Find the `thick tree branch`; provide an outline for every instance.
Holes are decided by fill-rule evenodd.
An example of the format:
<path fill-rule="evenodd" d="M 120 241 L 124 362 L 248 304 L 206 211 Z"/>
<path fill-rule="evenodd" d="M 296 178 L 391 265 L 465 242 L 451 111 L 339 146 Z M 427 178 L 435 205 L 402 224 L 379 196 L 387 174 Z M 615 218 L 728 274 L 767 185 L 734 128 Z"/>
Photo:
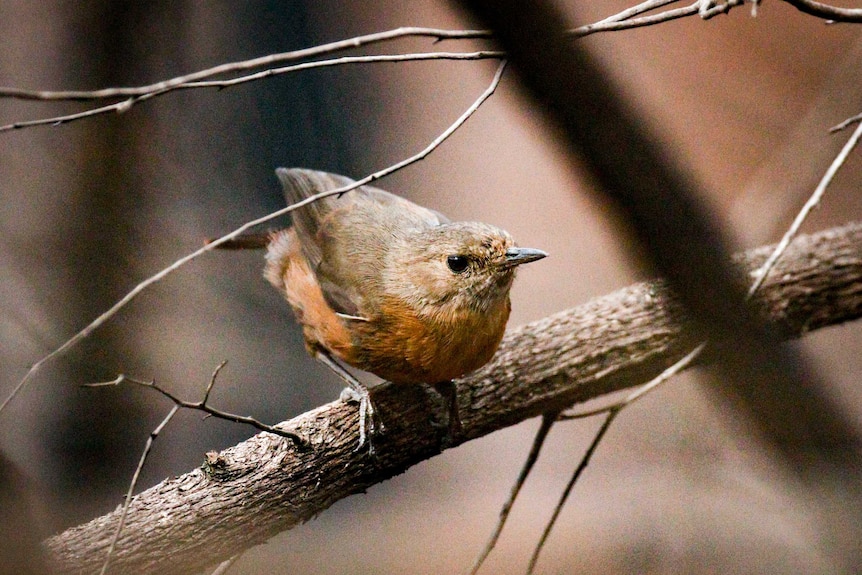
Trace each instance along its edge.
<path fill-rule="evenodd" d="M 731 239 L 697 192 L 699 185 L 671 147 L 659 145 L 649 126 L 583 44 L 568 42 L 563 33 L 570 24 L 554 0 L 535 0 L 525 3 L 514 0 L 459 0 L 493 30 L 502 48 L 507 52 L 527 97 L 560 131 L 560 144 L 586 169 L 600 194 L 614 207 L 634 243 L 642 248 L 643 262 L 651 267 L 674 289 L 714 351 L 722 356 L 720 385 L 714 387 L 732 400 L 737 412 L 757 426 L 774 453 L 802 476 L 811 467 L 862 467 L 862 437 L 834 402 L 810 364 L 789 348 L 779 346 L 777 336 L 760 321 L 745 302 L 743 284 L 729 262 Z M 844 449 L 833 449 L 836 438 L 844 438 Z M 705 1 L 698 4 L 706 9 L 713 2 Z M 788 424 L 786 413 L 797 414 Z"/>
<path fill-rule="evenodd" d="M 377 459 L 356 451 L 356 407 L 335 401 L 282 424 L 310 438 L 313 449 L 302 453 L 286 440 L 264 432 L 219 454 L 211 453 L 201 468 L 163 482 L 136 496 L 130 505 L 125 528 L 116 546 L 111 570 L 124 573 L 192 573 L 223 560 L 319 514 L 336 501 L 381 482 L 441 452 L 433 421 L 436 396 L 417 386 L 384 385 L 374 390 L 374 400 L 386 424 L 386 433 L 376 439 Z M 457 382 L 464 435 L 455 444 L 462 443 L 547 412 L 643 383 L 683 356 L 695 343 L 685 327 L 682 309 L 660 282 L 637 284 L 508 332 L 496 356 L 487 366 Z M 763 285 L 756 299 L 765 314 L 787 338 L 862 316 L 862 224 L 853 224 L 795 240 Z M 101 566 L 120 513 L 116 511 L 47 540 L 45 546 L 59 573 L 93 573 Z M 766 258 L 772 248 L 761 248 L 742 255 L 739 262 L 751 275 Z"/>

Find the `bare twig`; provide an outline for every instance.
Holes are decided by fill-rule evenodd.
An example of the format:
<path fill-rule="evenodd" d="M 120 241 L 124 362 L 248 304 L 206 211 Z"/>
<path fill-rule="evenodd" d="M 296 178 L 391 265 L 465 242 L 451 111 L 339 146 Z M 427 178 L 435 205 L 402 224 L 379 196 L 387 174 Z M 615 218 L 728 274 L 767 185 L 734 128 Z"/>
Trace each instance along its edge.
<path fill-rule="evenodd" d="M 748 292 L 749 298 L 760 287 L 768 272 L 797 234 L 801 226 L 809 214 L 819 203 L 823 195 L 835 176 L 859 141 L 862 136 L 862 124 L 859 124 L 845 145 L 833 161 L 813 193 L 798 214 L 770 257 L 756 274 L 756 278 Z"/>
<path fill-rule="evenodd" d="M 613 404 L 592 410 L 575 412 L 565 412 L 560 414 L 557 420 L 562 421 L 586 418 L 616 410 L 620 411 L 625 407 L 636 401 L 668 380 L 693 364 L 701 354 L 706 346 L 706 342 L 703 342 L 678 361 L 669 367 L 656 377 L 633 392 L 620 401 Z"/>
<path fill-rule="evenodd" d="M 734 7 L 744 4 L 744 0 L 732 0 L 714 5 L 707 10 L 703 10 L 703 2 L 699 0 L 688 6 L 637 18 L 631 17 L 675 2 L 661 1 L 648 1 L 596 23 L 579 27 L 567 32 L 570 36 L 579 38 L 599 32 L 619 31 L 652 25 L 699 14 L 705 20 L 717 15 L 727 13 Z"/>
<path fill-rule="evenodd" d="M 127 112 L 137 103 L 178 90 L 209 88 L 221 89 L 273 76 L 319 68 L 350 64 L 385 63 L 412 61 L 447 60 L 466 61 L 488 59 L 503 59 L 504 53 L 497 51 L 478 51 L 474 52 L 444 52 L 416 53 L 346 57 L 302 63 L 296 65 L 269 69 L 259 72 L 226 80 L 198 81 L 174 84 L 164 88 L 131 96 L 121 101 L 76 113 L 32 120 L 16 122 L 0 126 L 0 132 L 45 125 L 57 126 L 90 117 L 113 112 L 120 113 Z M 13 93 L 18 97 L 30 96 L 30 99 L 63 100 L 99 99 L 111 97 L 104 95 L 116 91 L 127 91 L 138 92 L 144 88 L 120 88 L 87 92 L 83 91 L 31 91 L 0 88 L 0 98 L 6 91 L 11 98 Z"/>
<path fill-rule="evenodd" d="M 140 475 L 155 440 L 164 428 L 181 408 L 197 409 L 205 412 L 210 415 L 236 422 L 248 423 L 260 430 L 267 431 L 292 439 L 296 445 L 298 440 L 305 442 L 300 436 L 280 429 L 262 424 L 253 419 L 220 412 L 215 413 L 206 404 L 220 372 L 228 362 L 223 361 L 214 370 L 205 391 L 202 401 L 197 404 L 181 401 L 157 386 L 152 382 L 144 382 L 120 375 L 115 380 L 93 384 L 86 384 L 85 387 L 98 387 L 118 385 L 125 381 L 146 387 L 152 388 L 171 399 L 175 403 L 169 413 L 151 433 L 148 439 L 127 491 L 122 510 L 102 567 L 99 575 L 105 575 L 107 571 L 118 540 L 123 528 L 131 501 Z M 239 554 L 221 564 L 214 574 L 223 573 L 238 559 Z"/>
<path fill-rule="evenodd" d="M 569 414 L 565 413 L 557 415 L 556 421 L 560 421 L 583 418 L 605 413 L 607 417 L 597 432 L 566 487 L 553 512 L 535 548 L 527 570 L 528 575 L 533 572 L 541 552 L 571 491 L 589 462 L 592 455 L 617 415 L 626 407 L 677 374 L 686 369 L 700 356 L 707 343 L 701 343 L 684 357 L 665 370 L 651 381 L 641 387 L 621 401 L 612 405 L 589 411 Z M 524 480 L 519 477 L 520 482 Z"/>
<path fill-rule="evenodd" d="M 783 0 L 787 3 L 805 13 L 836 22 L 858 23 L 862 21 L 862 9 L 843 8 L 817 2 L 813 0 Z"/>
<path fill-rule="evenodd" d="M 843 131 L 851 125 L 858 122 L 862 121 L 862 114 L 858 114 L 848 118 L 840 123 L 830 128 L 828 132 L 832 133 Z"/>
<path fill-rule="evenodd" d="M 154 380 L 148 381 L 140 380 L 121 374 L 114 380 L 92 384 L 85 384 L 85 387 L 115 386 L 126 382 L 143 387 L 152 389 L 170 400 L 179 408 L 185 408 L 204 412 L 208 415 L 236 423 L 247 424 L 259 430 L 277 435 L 291 440 L 298 448 L 308 448 L 307 441 L 300 434 L 265 424 L 250 416 L 242 416 L 220 410 L 211 406 L 207 403 L 211 389 L 214 384 L 219 371 L 223 368 L 226 362 L 222 362 L 216 369 L 206 389 L 203 399 L 195 402 L 183 400 L 156 384 Z"/>
<path fill-rule="evenodd" d="M 92 333 L 148 287 L 160 281 L 170 274 L 191 261 L 227 242 L 243 234 L 245 231 L 311 203 L 330 196 L 341 194 L 384 177 L 409 165 L 422 160 L 437 148 L 468 120 L 495 91 L 499 84 L 505 67 L 505 60 L 498 68 L 489 86 L 465 111 L 461 116 L 421 151 L 384 169 L 367 176 L 350 185 L 320 193 L 262 217 L 244 224 L 233 231 L 212 241 L 195 251 L 183 257 L 137 285 L 121 299 L 68 340 L 33 364 L 0 406 L 0 413 L 20 392 L 37 371 L 47 362 L 61 356 Z"/>
<path fill-rule="evenodd" d="M 614 419 L 620 412 L 622 408 L 616 408 L 609 410 L 607 416 L 581 460 L 574 474 L 564 490 L 562 495 L 555 508 L 551 518 L 548 523 L 536 547 L 528 565 L 527 574 L 532 574 L 536 565 L 541 551 L 565 503 L 575 484 L 589 463 L 592 456 Z"/>
<path fill-rule="evenodd" d="M 464 61 L 464 60 L 501 59 L 506 55 L 499 51 L 476 51 L 472 52 L 436 52 L 368 55 L 364 56 L 349 56 L 301 63 L 294 65 L 267 69 L 263 71 L 226 80 L 183 81 L 179 83 L 171 81 L 146 86 L 113 88 L 89 91 L 55 91 L 29 90 L 0 87 L 0 98 L 10 98 L 47 101 L 86 101 L 103 99 L 130 98 L 166 93 L 176 90 L 200 88 L 224 88 L 254 80 L 312 69 L 354 64 L 385 63 L 411 61 L 446 60 Z"/>
<path fill-rule="evenodd" d="M 541 448 L 554 422 L 585 418 L 606 413 L 614 413 L 614 417 L 625 407 L 691 365 L 703 351 L 705 344 L 704 342 L 652 380 L 639 388 L 621 401 L 614 404 L 593 410 L 573 413 L 547 413 L 542 415 L 542 424 L 536 434 L 531 449 L 507 500 L 502 507 L 497 525 L 486 546 L 476 560 L 469 575 L 475 575 L 497 543 L 510 511 L 519 493 L 538 457 Z M 537 560 L 539 552 L 566 498 L 559 503 L 538 547 L 534 552 L 532 565 Z M 576 471 L 575 481 L 587 464 L 582 458 Z M 594 444 L 583 458 L 588 458 L 601 438 L 597 436 L 593 440 Z M 604 425 L 597 434 L 604 434 L 606 430 Z M 569 492 L 575 483 L 570 483 Z M 610 426 L 610 421 L 606 421 L 606 425 Z"/>
<path fill-rule="evenodd" d="M 32 127 L 48 125 L 53 126 L 58 126 L 66 123 L 112 112 L 121 113 L 128 111 L 134 103 L 147 100 L 165 92 L 153 92 L 145 95 L 113 104 L 87 110 L 82 112 L 71 114 L 16 122 L 6 125 L 0 126 L 0 132 L 3 132 Z"/>
<path fill-rule="evenodd" d="M 180 89 L 233 85 L 237 79 L 220 82 L 203 82 L 210 78 L 232 74 L 281 63 L 305 60 L 346 50 L 407 37 L 430 37 L 437 41 L 448 40 L 487 39 L 493 37 L 490 30 L 454 30 L 420 27 L 402 27 L 393 30 L 369 34 L 308 48 L 224 64 L 147 85 L 89 90 L 31 90 L 9 87 L 0 87 L 0 98 L 9 98 L 44 101 L 88 101 L 104 99 L 131 98 L 161 94 Z M 447 59 L 463 60 L 504 57 L 500 52 L 481 52 L 465 53 L 437 52 L 433 53 L 401 54 L 348 57 L 312 62 L 307 62 L 294 66 L 270 69 L 244 78 L 253 79 L 314 68 L 356 63 L 388 62 L 410 60 Z M 649 22 L 629 19 L 679 0 L 649 0 L 590 25 L 581 27 L 569 32 L 576 37 L 600 31 L 608 31 L 657 23 L 697 13 L 699 2 L 678 11 L 672 11 L 652 16 Z M 631 20 L 630 25 L 621 28 L 607 27 L 609 23 Z M 730 0 L 727 4 L 737 5 L 737 0 Z"/>
<path fill-rule="evenodd" d="M 102 567 L 100 571 L 100 575 L 105 575 L 109 566 L 113 553 L 127 517 L 129 507 L 141 472 L 151 450 L 152 446 L 159 434 L 179 410 L 181 406 L 176 403 L 161 422 L 150 434 L 148 438 L 137 467 L 134 473 L 125 497 L 122 510 Z"/>
<path fill-rule="evenodd" d="M 501 60 L 505 58 L 505 54 L 500 51 L 483 50 L 485 51 L 461 52 L 441 52 L 390 54 L 362 56 L 351 56 L 303 63 L 285 67 L 271 68 L 260 72 L 226 80 L 221 80 L 193 82 L 178 85 L 177 88 L 187 89 L 194 88 L 225 88 L 264 78 L 312 69 L 351 64 L 390 63 L 413 61 L 447 60 L 452 61 L 471 61 L 489 59 Z"/>
<path fill-rule="evenodd" d="M 34 91 L 11 88 L 0 88 L 0 97 L 7 97 L 37 100 L 87 100 L 134 97 L 173 89 L 180 85 L 207 79 L 231 73 L 236 73 L 279 63 L 303 60 L 337 52 L 406 37 L 429 37 L 437 40 L 491 38 L 491 31 L 473 30 L 452 30 L 422 27 L 403 27 L 392 30 L 369 34 L 289 52 L 274 54 L 247 60 L 223 64 L 149 85 L 134 87 L 113 88 L 91 91 Z"/>
<path fill-rule="evenodd" d="M 610 22 L 617 22 L 631 19 L 637 16 L 668 5 L 677 3 L 680 0 L 648 0 L 627 9 L 621 11 L 615 14 L 597 22 L 592 25 L 601 25 Z M 587 26 L 581 27 L 586 28 Z"/>
<path fill-rule="evenodd" d="M 0 132 L 47 125 L 56 126 L 103 114 L 127 112 L 136 104 L 177 90 L 207 88 L 224 88 L 272 76 L 311 69 L 349 64 L 430 60 L 461 60 L 502 59 L 504 54 L 498 51 L 416 53 L 343 57 L 302 63 L 295 65 L 269 69 L 240 77 L 223 80 L 206 80 L 213 77 L 231 74 L 284 62 L 302 60 L 348 49 L 409 36 L 428 36 L 438 40 L 490 38 L 491 32 L 480 30 L 448 30 L 428 28 L 400 28 L 390 31 L 362 36 L 305 49 L 225 64 L 152 84 L 142 86 L 111 88 L 87 91 L 79 90 L 50 91 L 0 87 L 0 97 L 46 101 L 86 101 L 123 98 L 120 101 L 75 113 L 15 122 L 0 126 Z M 652 25 L 698 14 L 704 19 L 729 11 L 732 7 L 743 4 L 744 0 L 731 0 L 717 4 L 700 0 L 686 7 L 637 18 L 635 16 L 678 1 L 674 0 L 649 0 L 595 23 L 571 30 L 568 34 L 576 38 L 599 32 L 617 31 Z"/>
<path fill-rule="evenodd" d="M 860 124 L 827 170 L 822 179 L 808 200 L 803 206 L 780 241 L 771 252 L 769 256 L 754 274 L 755 278 L 747 293 L 746 299 L 752 298 L 793 239 L 797 236 L 800 228 L 811 212 L 819 203 L 827 188 L 862 136 L 862 124 Z M 585 466 L 585 460 L 589 458 L 592 450 L 604 434 L 612 419 L 626 407 L 683 370 L 687 368 L 699 358 L 708 343 L 703 342 L 684 357 L 665 370 L 658 376 L 622 400 L 611 405 L 588 411 L 561 414 L 557 420 L 579 419 L 608 412 L 608 418 L 594 439 L 594 443 L 585 455 L 566 490 L 570 491 Z M 527 573 L 532 573 L 539 554 L 568 495 L 565 491 L 535 550 Z"/>
<path fill-rule="evenodd" d="M 511 490 L 509 497 L 501 509 L 496 527 L 485 547 L 475 561 L 469 575 L 476 575 L 486 559 L 494 548 L 504 527 L 512 507 L 521 489 L 539 456 L 542 447 L 553 424 L 557 421 L 558 412 L 542 414 L 541 424 L 535 435 L 530 451 L 516 481 Z"/>

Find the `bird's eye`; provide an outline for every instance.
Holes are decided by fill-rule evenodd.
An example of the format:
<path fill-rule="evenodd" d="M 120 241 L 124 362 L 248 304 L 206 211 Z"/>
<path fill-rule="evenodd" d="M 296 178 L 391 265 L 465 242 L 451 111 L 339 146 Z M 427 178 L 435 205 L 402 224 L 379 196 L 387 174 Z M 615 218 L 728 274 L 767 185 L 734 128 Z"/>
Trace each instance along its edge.
<path fill-rule="evenodd" d="M 447 257 L 447 264 L 450 270 L 455 273 L 461 273 L 465 271 L 469 266 L 469 262 L 467 257 L 462 255 L 451 255 Z"/>

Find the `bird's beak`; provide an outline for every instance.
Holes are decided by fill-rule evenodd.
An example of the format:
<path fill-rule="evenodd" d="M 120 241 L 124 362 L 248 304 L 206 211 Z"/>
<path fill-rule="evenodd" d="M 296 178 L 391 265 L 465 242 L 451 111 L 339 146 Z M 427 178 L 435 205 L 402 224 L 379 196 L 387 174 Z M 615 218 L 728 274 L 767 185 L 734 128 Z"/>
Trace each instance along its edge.
<path fill-rule="evenodd" d="M 529 248 L 514 247 L 508 249 L 506 252 L 506 258 L 502 265 L 503 269 L 509 269 L 527 263 L 541 259 L 547 256 L 549 254 L 541 250 Z"/>

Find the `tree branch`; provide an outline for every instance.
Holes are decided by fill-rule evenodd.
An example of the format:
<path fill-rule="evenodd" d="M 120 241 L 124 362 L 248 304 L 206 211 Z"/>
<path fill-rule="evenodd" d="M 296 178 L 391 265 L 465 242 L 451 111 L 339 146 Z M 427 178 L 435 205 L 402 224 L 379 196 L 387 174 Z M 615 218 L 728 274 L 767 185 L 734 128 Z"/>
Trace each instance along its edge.
<path fill-rule="evenodd" d="M 710 349 L 721 356 L 722 379 L 715 388 L 725 394 L 740 415 L 754 424 L 775 455 L 803 477 L 811 468 L 837 468 L 858 468 L 862 468 L 862 436 L 835 403 L 811 365 L 790 348 L 779 346 L 777 336 L 762 323 L 745 302 L 743 283 L 729 263 L 731 238 L 697 192 L 699 185 L 671 147 L 659 145 L 655 135 L 629 100 L 620 96 L 613 80 L 584 45 L 567 41 L 563 34 L 569 26 L 568 17 L 553 0 L 533 0 L 530 4 L 513 0 L 459 0 L 463 5 L 488 24 L 510 59 L 529 101 L 558 129 L 562 146 L 588 172 L 596 190 L 614 207 L 631 240 L 642 248 L 641 259 L 667 281 L 710 343 Z M 699 0 L 698 9 L 711 10 L 712 0 Z M 796 415 L 788 422 L 787 413 Z"/>
<path fill-rule="evenodd" d="M 837 22 L 857 23 L 862 22 L 862 9 L 843 8 L 817 2 L 813 0 L 783 0 L 804 13 Z"/>
<path fill-rule="evenodd" d="M 304 49 L 224 64 L 148 85 L 90 90 L 29 90 L 11 87 L 0 87 L 0 99 L 9 98 L 42 101 L 88 101 L 108 99 L 119 100 L 103 106 L 63 115 L 14 122 L 0 126 L 0 133 L 38 126 L 57 126 L 107 113 L 124 113 L 139 103 L 179 90 L 207 88 L 224 88 L 272 76 L 316 68 L 355 64 L 432 60 L 462 60 L 503 59 L 505 54 L 498 51 L 413 53 L 351 56 L 305 62 L 293 65 L 268 68 L 262 71 L 222 80 L 208 80 L 214 77 L 234 74 L 286 62 L 293 62 L 406 37 L 427 37 L 439 42 L 447 40 L 492 39 L 492 32 L 487 30 L 452 30 L 417 27 L 404 27 L 383 32 L 365 35 Z M 595 23 L 566 31 L 571 38 L 578 38 L 600 32 L 618 31 L 652 25 L 698 14 L 704 20 L 729 12 L 731 8 L 743 4 L 745 0 L 728 0 L 722 4 L 698 0 L 688 6 L 644 16 L 640 15 L 680 0 L 648 0 Z"/>
<path fill-rule="evenodd" d="M 218 454 L 210 453 L 202 468 L 163 482 L 134 497 L 129 507 L 125 530 L 116 545 L 112 568 L 122 573 L 192 573 L 223 560 L 319 514 L 336 501 L 381 482 L 440 452 L 441 448 L 432 422 L 435 397 L 419 386 L 382 385 L 372 392 L 387 429 L 376 441 L 378 457 L 354 451 L 357 435 L 355 406 L 333 401 L 281 425 L 308 437 L 313 449 L 302 453 L 285 440 L 264 432 Z M 660 281 L 633 285 L 583 305 L 509 331 L 494 359 L 482 369 L 457 381 L 464 442 L 545 413 L 643 383 L 682 357 L 696 342 L 686 326 L 681 307 Z M 805 332 L 862 316 L 862 224 L 854 224 L 795 239 L 754 300 L 785 337 L 798 337 Z M 49 539 L 44 545 L 58 573 L 91 573 L 99 569 L 120 515 L 118 510 Z M 768 247 L 747 252 L 737 260 L 751 276 L 772 250 Z"/>
<path fill-rule="evenodd" d="M 567 35 L 579 38 L 599 32 L 618 31 L 649 26 L 695 15 L 699 15 L 704 20 L 710 19 L 720 14 L 729 13 L 732 8 L 744 4 L 744 0 L 731 0 L 721 3 L 704 5 L 702 0 L 697 0 L 692 4 L 682 8 L 673 9 L 636 18 L 634 16 L 676 2 L 662 0 L 658 1 L 645 2 L 594 24 L 584 25 L 568 31 Z"/>
<path fill-rule="evenodd" d="M 133 97 L 172 90 L 183 84 L 200 81 L 227 74 L 240 72 L 281 63 L 302 60 L 406 37 L 427 37 L 435 41 L 491 38 L 491 31 L 475 30 L 455 30 L 421 27 L 402 27 L 397 29 L 363 35 L 302 49 L 223 64 L 147 85 L 132 87 L 110 88 L 91 91 L 64 90 L 60 91 L 25 90 L 8 87 L 0 87 L 0 98 L 11 98 L 41 100 L 90 100 L 121 97 Z"/>
<path fill-rule="evenodd" d="M 270 77 L 314 69 L 353 64 L 391 63 L 411 61 L 447 60 L 454 61 L 471 61 L 489 59 L 503 60 L 505 54 L 498 51 L 475 51 L 473 52 L 446 52 L 387 54 L 336 58 L 302 63 L 294 65 L 267 69 L 262 71 L 225 80 L 215 80 L 195 81 L 184 83 L 171 83 L 166 87 L 159 90 L 146 92 L 106 105 L 75 113 L 32 120 L 20 121 L 0 126 L 0 132 L 45 125 L 57 126 L 79 120 L 112 112 L 125 113 L 138 103 L 179 90 L 210 88 L 224 89 Z M 20 99 L 63 100 L 69 101 L 107 98 L 111 92 L 138 91 L 144 88 L 119 88 L 99 90 L 89 92 L 79 91 L 28 91 L 12 88 L 0 88 L 0 97 L 16 97 Z"/>

